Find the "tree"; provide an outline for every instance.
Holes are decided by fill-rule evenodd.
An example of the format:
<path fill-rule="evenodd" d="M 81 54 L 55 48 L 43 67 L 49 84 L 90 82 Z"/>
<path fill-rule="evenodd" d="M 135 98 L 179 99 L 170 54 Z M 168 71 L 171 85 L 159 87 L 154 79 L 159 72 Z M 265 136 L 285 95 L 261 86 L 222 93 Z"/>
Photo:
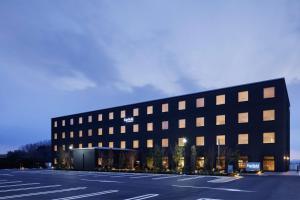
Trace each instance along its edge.
<path fill-rule="evenodd" d="M 154 169 L 157 170 L 162 170 L 162 153 L 161 148 L 157 145 L 155 145 L 153 157 Z"/>
<path fill-rule="evenodd" d="M 207 152 L 205 152 L 205 170 L 213 170 L 214 168 L 216 154 L 214 146 L 210 146 L 212 147 L 209 147 Z"/>
<path fill-rule="evenodd" d="M 173 157 L 173 160 L 175 164 L 175 170 L 177 171 L 181 171 L 183 166 L 180 166 L 180 162 L 182 157 L 183 157 L 184 153 L 184 147 L 179 146 L 176 144 L 174 149 L 172 157 Z"/>
<path fill-rule="evenodd" d="M 197 153 L 195 145 L 194 145 L 190 147 L 192 148 L 191 149 L 190 162 L 191 172 L 194 173 L 196 169 L 196 161 Z"/>

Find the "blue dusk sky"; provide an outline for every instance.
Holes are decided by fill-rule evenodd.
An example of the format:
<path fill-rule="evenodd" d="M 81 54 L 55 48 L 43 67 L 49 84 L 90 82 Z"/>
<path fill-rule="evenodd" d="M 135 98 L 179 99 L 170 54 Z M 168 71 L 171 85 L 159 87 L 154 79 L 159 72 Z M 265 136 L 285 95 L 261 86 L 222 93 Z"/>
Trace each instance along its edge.
<path fill-rule="evenodd" d="M 0 154 L 25 144 L 50 139 L 50 118 L 59 116 L 172 96 L 282 77 L 286 78 L 291 105 L 291 154 L 293 159 L 300 157 L 300 0 L 242 1 L 224 1 L 138 0 L 134 1 L 92 0 L 0 0 Z"/>

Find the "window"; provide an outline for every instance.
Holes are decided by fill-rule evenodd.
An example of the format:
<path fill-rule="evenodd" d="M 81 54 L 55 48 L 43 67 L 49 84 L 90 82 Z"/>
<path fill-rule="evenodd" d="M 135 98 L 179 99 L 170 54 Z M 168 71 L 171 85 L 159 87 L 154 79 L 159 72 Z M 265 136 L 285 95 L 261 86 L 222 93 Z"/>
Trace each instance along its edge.
<path fill-rule="evenodd" d="M 102 114 L 98 114 L 98 121 L 102 121 L 103 119 L 103 118 Z"/>
<path fill-rule="evenodd" d="M 238 144 L 248 144 L 248 134 L 239 134 L 238 137 Z"/>
<path fill-rule="evenodd" d="M 124 124 L 122 127 L 121 125 L 120 132 L 122 133 L 126 133 L 126 126 Z"/>
<path fill-rule="evenodd" d="M 139 148 L 139 140 L 133 140 L 133 148 L 135 149 Z"/>
<path fill-rule="evenodd" d="M 274 171 L 275 169 L 275 160 L 274 156 L 264 156 L 263 165 L 263 170 L 266 171 Z"/>
<path fill-rule="evenodd" d="M 178 110 L 185 110 L 186 108 L 186 101 L 179 101 L 178 104 Z"/>
<path fill-rule="evenodd" d="M 92 129 L 89 129 L 88 132 L 88 136 L 92 136 Z"/>
<path fill-rule="evenodd" d="M 266 98 L 274 98 L 275 96 L 275 87 L 267 87 L 269 88 L 264 88 L 263 93 L 263 97 Z"/>
<path fill-rule="evenodd" d="M 98 128 L 98 135 L 103 135 L 103 129 L 102 128 Z"/>
<path fill-rule="evenodd" d="M 271 121 L 275 120 L 275 110 L 264 110 L 263 113 L 263 121 Z"/>
<path fill-rule="evenodd" d="M 205 121 L 204 117 L 197 117 L 196 120 L 196 127 L 203 127 L 205 123 Z"/>
<path fill-rule="evenodd" d="M 109 120 L 115 119 L 114 118 L 114 113 L 113 112 L 109 112 Z"/>
<path fill-rule="evenodd" d="M 162 121 L 162 130 L 167 130 L 168 128 L 168 121 Z"/>
<path fill-rule="evenodd" d="M 205 158 L 201 156 L 202 157 L 197 157 L 196 169 L 197 167 L 198 171 L 199 169 L 203 169 L 205 166 Z"/>
<path fill-rule="evenodd" d="M 62 132 L 62 139 L 65 139 L 66 135 L 65 137 L 65 132 Z"/>
<path fill-rule="evenodd" d="M 114 127 L 109 127 L 109 134 L 114 134 Z"/>
<path fill-rule="evenodd" d="M 186 127 L 186 123 L 185 119 L 180 119 L 178 122 L 179 129 L 180 128 L 185 128 Z"/>
<path fill-rule="evenodd" d="M 241 169 L 245 169 L 247 165 L 248 160 L 248 156 L 240 156 L 238 160 L 238 168 Z"/>
<path fill-rule="evenodd" d="M 266 144 L 275 143 L 275 133 L 273 132 L 266 132 L 264 133 L 263 134 L 263 143 Z"/>
<path fill-rule="evenodd" d="M 147 123 L 147 131 L 153 131 L 153 123 Z"/>
<path fill-rule="evenodd" d="M 162 147 L 166 148 L 167 146 L 168 148 L 168 140 L 169 139 L 166 138 L 162 139 Z"/>
<path fill-rule="evenodd" d="M 203 98 L 197 98 L 196 101 L 196 107 L 198 108 L 206 106 L 205 105 L 205 99 Z"/>
<path fill-rule="evenodd" d="M 243 112 L 245 113 L 238 113 L 238 123 L 248 123 L 248 112 Z"/>
<path fill-rule="evenodd" d="M 139 116 L 139 108 L 134 108 L 133 111 L 133 116 Z"/>
<path fill-rule="evenodd" d="M 70 119 L 70 125 L 74 125 L 74 119 L 72 119 L 74 118 Z"/>
<path fill-rule="evenodd" d="M 79 124 L 82 124 L 83 122 L 83 118 L 81 117 L 79 117 Z"/>
<path fill-rule="evenodd" d="M 57 127 L 57 121 L 54 121 L 54 127 Z"/>
<path fill-rule="evenodd" d="M 64 145 L 62 145 L 62 150 L 65 151 L 66 151 L 66 146 Z"/>
<path fill-rule="evenodd" d="M 109 148 L 114 148 L 114 142 L 109 142 Z"/>
<path fill-rule="evenodd" d="M 240 91 L 242 92 L 238 92 L 238 102 L 244 102 L 248 101 L 248 91 Z"/>
<path fill-rule="evenodd" d="M 225 141 L 225 135 L 217 135 L 216 138 L 216 145 L 225 145 L 226 144 Z"/>
<path fill-rule="evenodd" d="M 148 139 L 147 142 L 147 148 L 153 148 L 153 140 L 152 139 Z"/>
<path fill-rule="evenodd" d="M 124 110 L 123 109 L 120 113 L 120 117 L 123 118 L 127 117 L 126 116 L 126 111 Z"/>
<path fill-rule="evenodd" d="M 92 116 L 90 116 L 92 115 L 88 116 L 88 122 L 91 123 L 92 121 Z"/>
<path fill-rule="evenodd" d="M 204 146 L 205 142 L 204 140 L 204 136 L 197 136 L 196 139 L 196 146 Z"/>
<path fill-rule="evenodd" d="M 55 132 L 53 137 L 56 141 L 58 137 L 57 136 L 57 132 L 56 134 Z"/>
<path fill-rule="evenodd" d="M 225 116 L 226 115 L 217 115 L 216 118 L 216 125 L 224 125 L 226 123 Z"/>
<path fill-rule="evenodd" d="M 98 142 L 98 147 L 103 147 L 103 143 L 102 142 Z"/>
<path fill-rule="evenodd" d="M 70 138 L 74 138 L 74 132 L 72 130 L 70 133 Z"/>
<path fill-rule="evenodd" d="M 62 120 L 62 126 L 65 126 L 65 120 Z"/>
<path fill-rule="evenodd" d="M 56 153 L 57 149 L 57 145 L 54 145 L 54 150 Z"/>
<path fill-rule="evenodd" d="M 83 133 L 81 129 L 79 132 L 79 137 L 83 137 Z"/>
<path fill-rule="evenodd" d="M 79 148 L 83 148 L 83 144 L 81 142 L 79 145 Z"/>
<path fill-rule="evenodd" d="M 148 116 L 149 114 L 153 114 L 153 106 L 147 106 L 147 112 Z"/>
<path fill-rule="evenodd" d="M 139 132 L 139 125 L 138 124 L 134 124 L 133 127 L 133 132 Z"/>
<path fill-rule="evenodd" d="M 178 146 L 183 147 L 185 145 L 186 139 L 184 138 L 178 138 Z"/>
<path fill-rule="evenodd" d="M 221 105 L 225 104 L 225 95 L 220 95 L 216 96 L 216 105 Z"/>
<path fill-rule="evenodd" d="M 92 148 L 93 147 L 92 143 L 88 143 L 88 148 Z"/>
<path fill-rule="evenodd" d="M 56 166 L 57 162 L 57 158 L 54 158 L 54 163 Z"/>
<path fill-rule="evenodd" d="M 168 112 L 169 108 L 168 110 L 169 106 L 168 108 L 168 103 L 164 103 L 166 104 L 162 104 L 162 112 Z"/>
<path fill-rule="evenodd" d="M 125 149 L 126 147 L 126 141 L 121 141 L 120 144 L 120 148 Z"/>

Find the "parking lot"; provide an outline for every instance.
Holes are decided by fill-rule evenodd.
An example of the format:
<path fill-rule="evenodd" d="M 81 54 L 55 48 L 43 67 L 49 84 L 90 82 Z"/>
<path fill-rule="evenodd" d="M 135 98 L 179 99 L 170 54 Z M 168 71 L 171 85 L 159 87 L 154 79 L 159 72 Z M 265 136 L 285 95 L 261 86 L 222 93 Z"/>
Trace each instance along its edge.
<path fill-rule="evenodd" d="M 137 200 L 148 199 L 152 200 L 165 199 L 191 199 L 195 200 L 216 199 L 220 200 L 263 199 L 290 199 L 300 199 L 300 195 L 299 191 L 300 185 L 300 176 L 256 176 L 256 175 L 240 177 L 226 177 L 204 176 L 154 174 L 136 173 L 95 172 L 66 171 L 48 170 L 0 170 L 0 200 L 5 199 L 41 199 L 60 200 L 83 199 L 107 199 L 130 200 Z"/>

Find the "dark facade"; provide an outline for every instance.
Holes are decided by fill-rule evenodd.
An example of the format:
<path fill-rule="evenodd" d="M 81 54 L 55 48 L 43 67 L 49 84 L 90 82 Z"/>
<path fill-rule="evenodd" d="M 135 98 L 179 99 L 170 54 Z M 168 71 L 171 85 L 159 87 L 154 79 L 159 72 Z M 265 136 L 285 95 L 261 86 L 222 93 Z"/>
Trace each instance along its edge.
<path fill-rule="evenodd" d="M 260 162 L 262 170 L 269 171 L 288 171 L 290 152 L 290 123 L 289 102 L 285 79 L 277 79 L 214 90 L 179 96 L 122 106 L 77 114 L 53 118 L 51 122 L 53 158 L 54 165 L 61 166 L 66 156 L 60 156 L 71 147 L 74 149 L 100 147 L 135 149 L 138 153 L 137 160 L 141 168 L 152 167 L 151 157 L 158 147 L 163 158 L 162 163 L 166 169 L 185 166 L 185 170 L 209 168 L 225 169 L 228 164 L 232 164 L 241 170 L 245 168 L 247 162 Z M 179 161 L 173 158 L 174 152 L 182 147 L 184 152 Z M 195 159 L 195 164 L 190 161 Z"/>

